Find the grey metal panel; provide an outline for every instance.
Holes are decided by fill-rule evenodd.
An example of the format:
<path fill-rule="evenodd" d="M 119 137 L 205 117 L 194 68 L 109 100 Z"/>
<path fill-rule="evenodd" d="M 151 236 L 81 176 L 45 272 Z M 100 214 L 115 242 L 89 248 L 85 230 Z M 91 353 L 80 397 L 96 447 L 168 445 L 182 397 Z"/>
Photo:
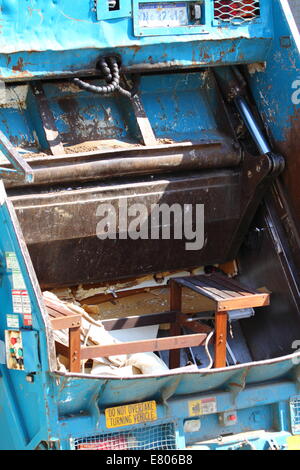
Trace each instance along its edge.
<path fill-rule="evenodd" d="M 289 0 L 290 5 L 295 18 L 296 22 L 298 26 L 299 29 L 300 27 L 300 1 L 298 0 Z"/>

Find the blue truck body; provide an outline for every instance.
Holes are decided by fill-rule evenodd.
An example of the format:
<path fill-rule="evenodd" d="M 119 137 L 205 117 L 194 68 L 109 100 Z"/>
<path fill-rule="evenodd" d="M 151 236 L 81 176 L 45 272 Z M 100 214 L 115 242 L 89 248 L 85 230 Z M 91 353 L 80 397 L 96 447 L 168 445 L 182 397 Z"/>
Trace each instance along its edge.
<path fill-rule="evenodd" d="M 170 1 L 136 0 L 119 0 L 117 9 L 109 9 L 109 2 L 70 0 L 0 0 L 0 116 L 1 152 L 10 161 L 1 164 L 0 216 L 0 449 L 79 449 L 83 448 L 138 449 L 283 449 L 300 447 L 300 355 L 297 342 L 299 333 L 299 297 L 297 275 L 300 206 L 298 198 L 300 73 L 300 37 L 286 0 L 241 1 L 236 3 L 256 7 L 254 17 L 219 15 L 216 8 L 233 2 L 206 0 L 181 2 L 201 9 L 201 18 L 183 25 L 147 27 L 138 18 L 143 5 L 176 4 Z M 120 57 L 124 75 L 140 75 L 140 97 L 156 139 L 169 139 L 176 145 L 199 137 L 218 144 L 231 132 L 219 122 L 223 101 L 216 84 L 233 67 L 243 67 L 262 131 L 273 149 L 285 159 L 286 168 L 280 181 L 274 183 L 263 203 L 267 215 L 259 216 L 270 222 L 264 230 L 275 247 L 273 255 L 280 277 L 268 286 L 268 272 L 274 268 L 268 256 L 261 252 L 256 263 L 263 266 L 242 273 L 241 278 L 256 288 L 267 285 L 274 293 L 275 310 L 260 319 L 256 313 L 256 326 L 247 339 L 253 352 L 253 360 L 219 369 L 191 371 L 170 371 L 163 374 L 120 378 L 57 371 L 54 341 L 42 295 L 41 288 L 63 283 L 63 254 L 51 246 L 51 237 L 59 241 L 61 225 L 70 223 L 56 215 L 49 219 L 36 219 L 37 206 L 32 203 L 33 196 L 46 181 L 38 178 L 44 168 L 40 148 L 51 149 L 30 83 L 42 83 L 58 133 L 70 147 L 89 140 L 117 139 L 125 145 L 140 136 L 126 99 L 117 95 L 99 97 L 78 89 L 70 81 L 79 75 L 98 85 L 96 65 L 100 55 Z M 157 409 L 156 421 L 126 426 L 107 427 L 105 409 L 155 400 Z M 98 181 L 89 173 L 68 182 L 66 172 L 48 183 L 48 189 L 40 193 L 53 202 L 64 184 L 61 204 L 69 204 L 68 190 L 75 190 L 84 201 L 84 181 Z M 5 333 L 9 330 L 21 332 L 24 355 L 24 371 L 7 368 Z M 236 201 L 240 196 L 238 177 L 229 159 L 220 169 L 213 187 L 228 184 L 228 198 Z M 26 315 L 15 313 L 13 299 L 15 275 L 29 298 L 31 324 L 26 323 Z M 219 264 L 239 256 L 240 242 L 221 259 L 227 245 L 225 239 L 224 247 L 216 245 L 214 255 L 208 254 L 195 265 Z M 238 224 L 239 215 L 235 218 L 230 209 L 219 209 L 207 211 L 212 222 L 210 230 L 221 230 L 225 219 L 232 220 L 231 237 L 236 237 L 233 226 Z M 42 254 L 33 250 L 46 240 L 49 245 L 48 265 L 41 260 Z M 146 273 L 147 258 L 141 271 L 121 266 L 123 278 Z M 111 279 L 113 274 L 99 273 L 99 280 L 87 276 L 86 282 Z M 283 202 L 279 208 L 270 201 L 271 195 L 280 194 Z M 75 232 L 81 216 L 79 210 L 68 230 Z M 75 285 L 77 274 L 72 277 L 72 267 L 68 266 L 68 285 Z M 58 267 L 52 277 L 47 272 L 52 257 Z M 173 266 L 169 255 L 170 269 L 185 268 L 178 263 Z M 244 215 L 249 224 L 254 216 L 244 211 Z M 34 227 L 36 239 L 30 238 L 30 227 Z M 138 186 L 143 180 L 131 183 L 126 180 L 124 184 Z M 187 257 L 186 266 L 193 266 L 193 260 Z M 75 265 L 75 254 L 71 245 L 71 257 Z M 281 275 L 288 288 L 281 288 Z M 61 155 L 53 156 L 59 166 Z M 154 264 L 148 272 L 159 271 Z M 229 158 L 226 146 L 223 159 Z"/>

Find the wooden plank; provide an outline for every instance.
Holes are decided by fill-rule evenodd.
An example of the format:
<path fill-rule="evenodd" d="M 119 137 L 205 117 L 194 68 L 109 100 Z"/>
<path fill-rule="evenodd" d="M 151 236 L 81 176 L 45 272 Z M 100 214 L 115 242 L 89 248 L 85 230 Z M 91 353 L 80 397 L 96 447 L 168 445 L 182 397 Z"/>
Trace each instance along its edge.
<path fill-rule="evenodd" d="M 69 368 L 70 372 L 80 372 L 81 349 L 80 336 L 80 327 L 75 327 L 77 328 L 70 328 L 69 331 Z"/>
<path fill-rule="evenodd" d="M 228 299 L 223 301 L 219 301 L 217 304 L 217 311 L 225 311 L 241 309 L 247 308 L 251 308 L 267 306 L 270 304 L 270 294 L 256 294 L 249 296 L 245 296 L 237 298 Z"/>
<path fill-rule="evenodd" d="M 63 356 L 67 358 L 69 357 L 69 350 L 68 346 L 65 345 L 58 341 L 55 341 L 55 345 L 57 354 L 61 354 Z"/>
<path fill-rule="evenodd" d="M 55 310 L 48 306 L 46 306 L 47 314 L 48 312 L 49 317 L 54 318 L 61 318 L 62 316 L 59 312 Z"/>
<path fill-rule="evenodd" d="M 100 346 L 90 346 L 81 348 L 81 359 L 91 359 L 97 357 L 105 357 L 122 354 L 133 354 L 139 352 L 144 352 L 168 350 L 177 349 L 202 345 L 205 341 L 207 336 L 206 334 L 196 334 L 194 335 L 189 335 L 154 339 L 122 343 Z"/>
<path fill-rule="evenodd" d="M 228 316 L 227 312 L 217 312 L 215 318 L 215 355 L 214 368 L 221 368 L 226 367 L 226 353 L 227 331 L 227 324 Z"/>
<path fill-rule="evenodd" d="M 181 312 L 182 308 L 182 289 L 181 285 L 177 283 L 177 281 L 172 279 L 170 282 L 170 291 L 169 295 L 170 303 L 170 310 L 174 312 Z"/>
<path fill-rule="evenodd" d="M 198 276 L 200 277 L 196 279 L 191 279 L 192 283 L 199 286 L 205 293 L 206 291 L 215 295 L 215 300 L 217 301 L 221 299 L 225 299 L 233 297 L 239 297 L 238 293 L 234 291 L 226 289 L 226 287 L 220 283 L 215 282 L 212 278 L 208 277 L 207 278 Z"/>
<path fill-rule="evenodd" d="M 170 332 L 170 336 L 174 337 L 178 337 L 181 333 L 181 326 L 179 320 L 180 314 L 182 310 L 182 289 L 181 285 L 177 283 L 173 279 L 170 282 L 170 310 L 174 312 L 175 320 L 171 325 Z M 169 368 L 172 369 L 180 367 L 180 349 L 174 348 L 170 348 L 169 357 Z"/>
<path fill-rule="evenodd" d="M 192 283 L 192 279 L 186 278 L 180 278 L 175 281 L 178 282 L 182 285 L 193 290 L 199 294 L 211 299 L 216 303 L 216 310 L 221 311 L 238 309 L 243 308 L 252 308 L 270 305 L 270 295 L 262 293 L 253 293 L 250 291 L 242 291 L 243 288 L 236 283 L 232 284 L 230 281 L 230 286 L 241 289 L 235 297 L 230 296 L 230 297 L 214 288 L 206 288 L 207 282 L 203 281 L 204 286 L 197 285 L 197 281 Z M 199 282 L 202 283 L 202 277 L 199 276 Z M 229 281 L 225 277 L 225 282 Z M 220 283 L 221 285 L 221 278 Z"/>
<path fill-rule="evenodd" d="M 42 84 L 38 82 L 31 83 L 32 90 L 39 108 L 46 140 L 48 142 L 52 155 L 60 155 L 65 154 L 65 151 L 61 141 L 60 136 L 55 123 L 54 117 L 48 103 Z"/>
<path fill-rule="evenodd" d="M 67 317 L 65 316 L 57 318 L 50 318 L 50 322 L 52 330 L 60 330 L 68 328 L 80 327 L 81 325 L 81 315 L 75 315 L 77 314 L 70 316 Z"/>
<path fill-rule="evenodd" d="M 218 273 L 217 273 L 215 274 L 214 275 L 214 279 L 221 284 L 235 290 L 238 294 L 242 295 L 246 295 L 246 296 L 250 294 L 254 295 L 258 293 L 254 290 L 244 286 L 234 280 L 224 276 Z"/>
<path fill-rule="evenodd" d="M 100 320 L 105 329 L 108 331 L 120 329 L 132 328 L 146 326 L 157 325 L 167 323 L 172 323 L 176 320 L 176 315 L 172 312 L 165 312 L 161 313 L 151 314 L 137 316 L 127 317 L 105 320 Z"/>
<path fill-rule="evenodd" d="M 209 334 L 212 330 L 213 329 L 209 326 L 203 323 L 201 323 L 198 321 L 187 321 L 186 317 L 185 319 L 184 319 L 180 317 L 180 325 L 196 333 L 202 333 Z"/>
<path fill-rule="evenodd" d="M 62 315 L 67 316 L 74 315 L 74 312 L 70 309 L 62 304 L 55 303 L 54 301 L 49 300 L 49 299 L 44 297 L 44 302 L 46 307 L 48 308 L 48 307 L 57 312 L 62 316 Z"/>
<path fill-rule="evenodd" d="M 228 275 L 232 276 L 236 276 L 238 273 L 238 268 L 236 259 L 219 265 L 219 269 L 224 272 Z"/>
<path fill-rule="evenodd" d="M 198 294 L 206 297 L 210 299 L 215 302 L 216 302 L 216 296 L 211 293 L 207 291 L 203 291 L 203 289 L 197 285 L 194 284 L 188 281 L 184 278 L 178 278 L 177 277 L 176 282 L 187 288 L 192 290 Z"/>

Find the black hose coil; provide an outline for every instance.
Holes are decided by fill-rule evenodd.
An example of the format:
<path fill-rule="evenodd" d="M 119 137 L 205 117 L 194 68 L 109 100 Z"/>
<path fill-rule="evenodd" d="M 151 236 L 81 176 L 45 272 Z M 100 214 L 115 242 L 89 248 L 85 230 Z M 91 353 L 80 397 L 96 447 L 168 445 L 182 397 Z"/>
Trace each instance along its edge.
<path fill-rule="evenodd" d="M 99 61 L 99 67 L 102 73 L 103 77 L 107 84 L 103 86 L 98 86 L 92 85 L 78 78 L 74 78 L 73 81 L 79 88 L 89 92 L 96 93 L 102 95 L 108 95 L 116 91 L 131 99 L 133 95 L 133 93 L 125 89 L 120 86 L 120 77 L 119 66 L 116 57 L 109 57 L 107 58 L 101 57 Z"/>

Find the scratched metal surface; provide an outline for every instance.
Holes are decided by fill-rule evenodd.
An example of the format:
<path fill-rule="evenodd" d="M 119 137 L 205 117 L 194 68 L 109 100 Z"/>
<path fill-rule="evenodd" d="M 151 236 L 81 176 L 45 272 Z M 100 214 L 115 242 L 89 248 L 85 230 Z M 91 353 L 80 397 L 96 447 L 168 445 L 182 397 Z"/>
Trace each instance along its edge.
<path fill-rule="evenodd" d="M 125 67 L 139 66 L 144 67 L 159 68 L 163 65 L 170 67 L 222 64 L 241 62 L 262 61 L 266 55 L 273 34 L 272 23 L 272 3 L 268 0 L 261 0 L 261 17 L 254 21 L 236 26 L 220 23 L 214 19 L 213 1 L 205 1 L 205 24 L 198 29 L 191 26 L 186 27 L 185 34 L 175 35 L 170 27 L 167 36 L 165 28 L 160 30 L 158 36 L 135 36 L 133 24 L 131 0 L 123 0 L 121 12 L 110 12 L 107 19 L 102 19 L 100 1 L 64 0 L 50 2 L 46 0 L 26 0 L 19 2 L 12 0 L 0 0 L 0 76 L 7 80 L 20 80 L 46 76 L 55 76 L 73 73 L 82 70 L 93 71 L 99 54 L 113 51 L 120 54 Z"/>
<path fill-rule="evenodd" d="M 162 143 L 183 141 L 220 138 L 218 132 L 232 136 L 224 112 L 220 112 L 222 106 L 213 75 L 210 71 L 203 70 L 199 72 L 180 74 L 143 76 L 141 80 L 140 87 L 141 97 L 148 117 L 157 139 L 161 139 Z M 103 97 L 80 90 L 70 83 L 63 81 L 44 84 L 44 90 L 58 131 L 65 148 L 87 142 L 94 142 L 94 146 L 100 148 L 111 141 L 112 148 L 133 144 L 137 145 L 141 143 L 139 134 L 130 102 L 125 98 L 115 95 Z M 45 139 L 38 109 L 31 88 L 27 85 L 20 84 L 6 86 L 6 98 L 0 105 L 0 128 L 18 150 L 23 153 L 47 151 L 49 145 Z M 95 149 L 87 145 L 79 147 L 81 152 Z"/>

